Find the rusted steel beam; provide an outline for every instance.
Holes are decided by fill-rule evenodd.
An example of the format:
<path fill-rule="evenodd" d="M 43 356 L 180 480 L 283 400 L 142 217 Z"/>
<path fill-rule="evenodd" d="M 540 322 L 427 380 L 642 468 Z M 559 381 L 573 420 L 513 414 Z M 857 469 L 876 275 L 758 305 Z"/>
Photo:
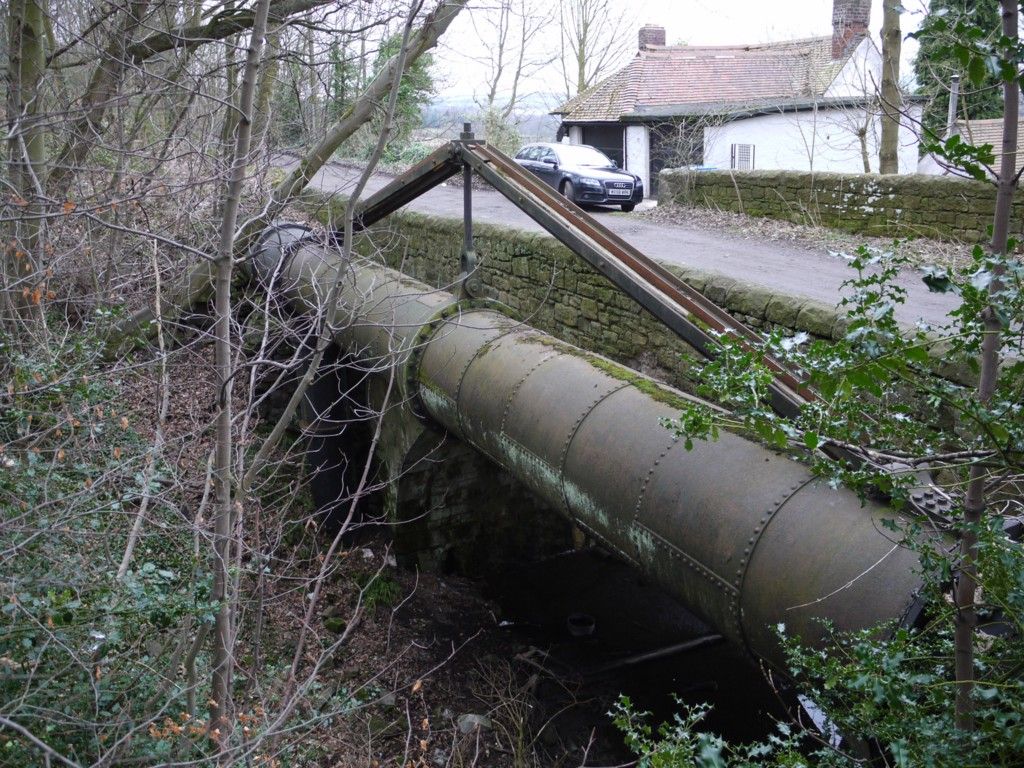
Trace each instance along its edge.
<path fill-rule="evenodd" d="M 354 221 L 354 231 L 359 231 L 368 227 L 455 175 L 462 170 L 461 145 L 449 144 L 442 146 L 368 198 L 358 206 Z"/>

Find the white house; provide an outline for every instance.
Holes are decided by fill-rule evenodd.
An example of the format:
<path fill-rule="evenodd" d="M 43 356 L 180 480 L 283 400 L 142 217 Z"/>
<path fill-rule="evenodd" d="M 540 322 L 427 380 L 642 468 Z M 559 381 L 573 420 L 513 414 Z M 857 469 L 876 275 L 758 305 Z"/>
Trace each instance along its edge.
<path fill-rule="evenodd" d="M 555 110 L 563 118 L 560 133 L 572 142 L 596 145 L 623 166 L 641 176 L 650 191 L 660 169 L 668 165 L 700 165 L 718 168 L 853 172 L 877 171 L 881 113 L 878 95 L 881 81 L 881 55 L 868 33 L 870 0 L 833 0 L 833 35 L 754 45 L 720 46 L 667 46 L 664 27 L 646 26 L 640 30 L 638 54 L 627 66 Z M 918 159 L 918 137 L 912 128 L 919 119 L 920 106 L 909 101 L 899 136 L 899 173 L 915 173 Z"/>

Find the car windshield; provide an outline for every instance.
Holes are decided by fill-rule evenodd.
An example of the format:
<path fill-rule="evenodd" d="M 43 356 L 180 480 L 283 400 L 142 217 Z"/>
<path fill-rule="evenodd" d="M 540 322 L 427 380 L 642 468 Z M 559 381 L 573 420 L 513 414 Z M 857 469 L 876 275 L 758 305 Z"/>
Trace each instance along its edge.
<path fill-rule="evenodd" d="M 612 165 L 612 161 L 605 155 L 592 147 L 580 145 L 563 145 L 558 147 L 556 151 L 561 164 L 573 166 L 600 167 L 607 167 Z"/>

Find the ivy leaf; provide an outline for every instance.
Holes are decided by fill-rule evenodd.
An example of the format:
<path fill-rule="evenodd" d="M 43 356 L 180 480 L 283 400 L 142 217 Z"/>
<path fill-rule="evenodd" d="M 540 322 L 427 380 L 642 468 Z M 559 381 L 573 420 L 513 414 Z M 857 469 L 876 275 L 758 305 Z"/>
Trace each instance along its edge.
<path fill-rule="evenodd" d="M 705 734 L 701 734 L 701 741 L 703 742 L 700 752 L 698 765 L 702 768 L 727 768 L 727 765 L 722 755 L 722 750 L 721 745 L 716 744 Z"/>
<path fill-rule="evenodd" d="M 882 396 L 882 391 L 880 385 L 872 373 L 864 368 L 854 368 L 847 371 L 846 377 L 851 384 L 857 388 L 864 389 L 877 396 Z"/>
<path fill-rule="evenodd" d="M 979 291 L 987 291 L 992 281 L 992 273 L 986 269 L 979 269 L 971 276 L 970 281 L 972 287 Z"/>

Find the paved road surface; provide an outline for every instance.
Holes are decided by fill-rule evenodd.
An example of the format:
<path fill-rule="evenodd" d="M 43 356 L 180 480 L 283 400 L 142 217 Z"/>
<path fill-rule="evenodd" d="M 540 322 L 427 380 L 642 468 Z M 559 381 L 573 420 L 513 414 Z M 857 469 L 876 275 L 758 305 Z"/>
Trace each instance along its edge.
<path fill-rule="evenodd" d="M 635 216 L 595 208 L 590 211 L 595 218 L 646 254 L 657 259 L 713 271 L 793 295 L 801 295 L 834 305 L 840 300 L 840 285 L 854 275 L 843 259 L 822 249 L 814 250 L 777 243 L 760 243 L 731 235 L 648 221 Z M 907 303 L 896 311 L 901 322 L 911 325 L 922 319 L 938 324 L 955 305 L 955 297 L 929 292 L 916 273 L 908 272 L 901 276 L 900 283 L 910 291 Z M 498 193 L 490 189 L 474 190 L 474 220 L 530 231 L 543 231 L 541 227 Z M 427 214 L 462 218 L 462 187 L 441 186 L 408 204 L 407 209 Z M 326 191 L 346 193 L 352 188 L 358 172 L 350 167 L 330 164 L 313 179 L 312 186 Z M 377 190 L 391 180 L 387 175 L 377 174 L 370 179 L 367 194 Z"/>

